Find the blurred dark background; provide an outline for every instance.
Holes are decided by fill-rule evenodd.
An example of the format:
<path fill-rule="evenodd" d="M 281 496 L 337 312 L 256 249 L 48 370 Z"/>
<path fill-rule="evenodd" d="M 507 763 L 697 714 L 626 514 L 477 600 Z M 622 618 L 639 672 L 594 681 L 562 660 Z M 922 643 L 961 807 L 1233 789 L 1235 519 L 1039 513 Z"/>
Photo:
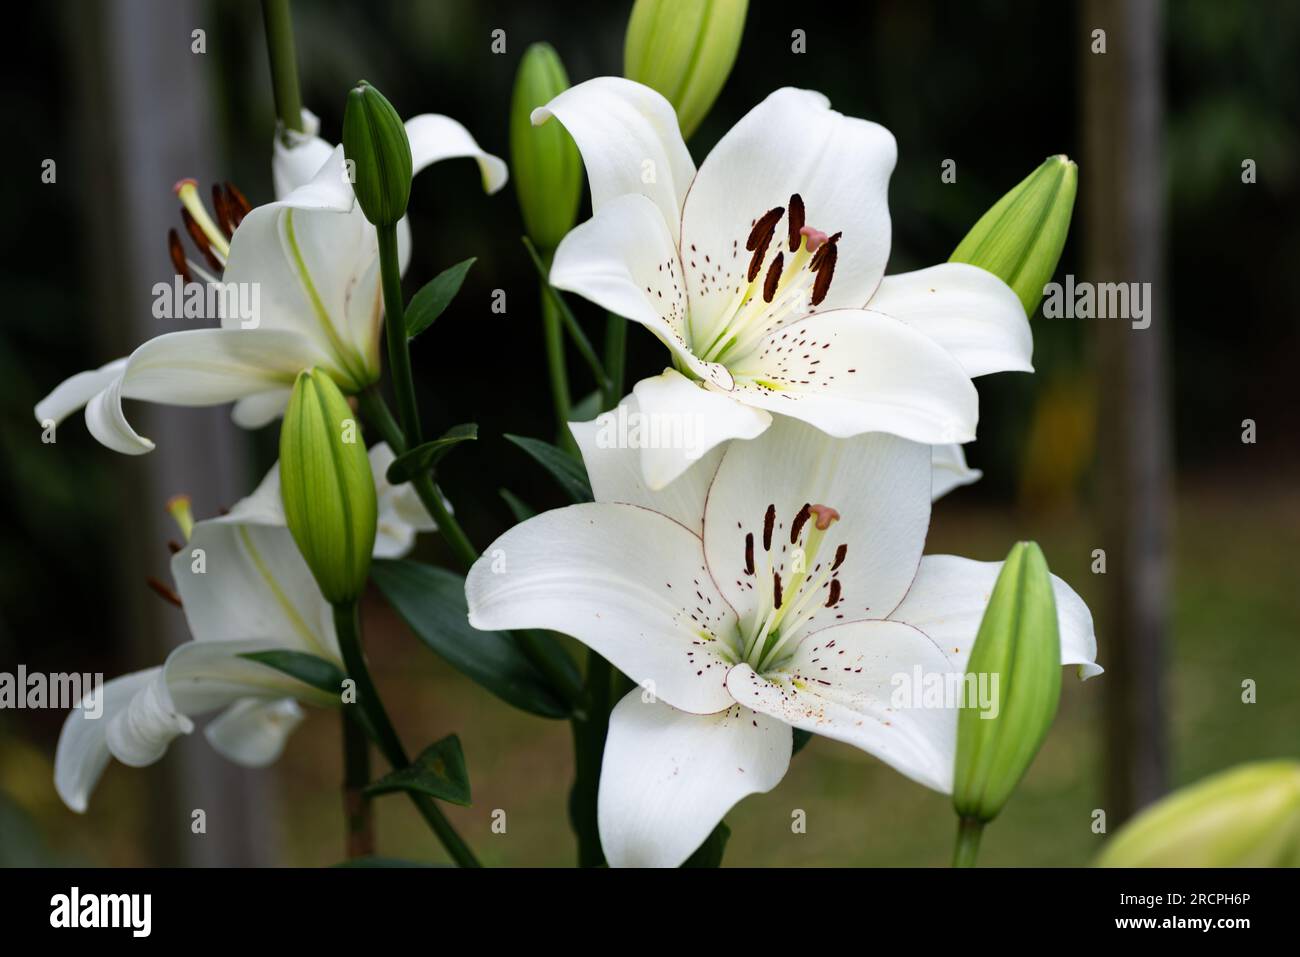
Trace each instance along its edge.
<path fill-rule="evenodd" d="M 0 357 L 0 489 L 6 512 L 0 548 L 0 670 L 125 672 L 159 663 L 167 647 L 151 636 L 178 617 L 145 589 L 145 576 L 166 577 L 164 501 L 168 474 L 230 473 L 195 497 L 200 517 L 246 493 L 275 458 L 276 429 L 232 434 L 226 410 L 136 409 L 146 435 L 185 435 L 175 472 L 99 448 L 74 415 L 53 447 L 41 444 L 31 407 L 63 378 L 130 352 L 159 322 L 138 312 L 152 282 L 170 277 L 164 230 L 176 218 L 170 185 L 183 176 L 232 179 L 255 204 L 270 199 L 269 151 L 274 121 L 260 11 L 254 0 L 216 3 L 130 0 L 92 5 L 65 0 L 13 8 L 7 89 Z M 1166 5 L 1160 27 L 1165 268 L 1155 292 L 1168 369 L 1172 594 L 1165 660 L 1172 785 L 1254 757 L 1294 755 L 1300 718 L 1298 555 L 1300 499 L 1296 486 L 1299 231 L 1300 4 L 1182 0 Z M 690 145 L 697 164 L 728 126 L 776 86 L 822 89 L 838 110 L 884 123 L 900 144 L 889 200 L 895 229 L 890 273 L 943 261 L 982 212 L 1051 153 L 1082 156 L 1085 61 L 1095 23 L 1078 3 L 886 2 L 800 8 L 752 2 L 738 62 L 718 101 Z M 50 767 L 62 713 L 0 712 L 0 863 L 77 860 L 105 864 L 224 862 L 330 863 L 340 857 L 337 722 L 313 716 L 275 770 L 250 773 L 213 765 L 198 734 L 144 772 L 111 765 L 84 818 L 68 813 L 53 793 Z M 417 344 L 414 363 L 429 430 L 477 420 L 481 438 L 452 457 L 442 479 L 470 535 L 482 547 L 511 523 L 502 486 L 539 509 L 563 503 L 552 481 L 500 434 L 553 437 L 535 285 L 512 188 L 485 198 L 471 162 L 439 164 L 416 179 L 410 216 L 415 245 L 407 292 L 467 255 L 479 257 L 456 304 Z M 346 89 L 362 76 L 382 88 L 403 115 L 443 112 L 463 122 L 485 148 L 507 159 L 508 101 L 519 56 L 532 41 L 555 45 L 573 81 L 622 72 L 622 38 L 630 2 L 296 2 L 293 11 L 305 103 L 337 141 Z M 1088 566 L 1102 539 L 1097 490 L 1099 437 L 1118 427 L 1099 401 L 1098 321 L 1045 320 L 1034 319 L 1036 375 L 983 378 L 980 441 L 968 451 L 986 478 L 938 505 L 929 549 L 996 560 L 1019 537 L 1039 539 L 1055 570 L 1099 608 L 1101 589 Z M 455 729 L 465 742 L 477 804 L 453 817 L 489 863 L 569 863 L 572 849 L 562 806 L 571 770 L 567 727 L 514 713 L 431 657 L 374 601 L 371 656 L 401 726 L 415 745 Z M 732 816 L 731 863 L 943 863 L 950 840 L 946 803 L 845 746 L 816 740 L 775 793 L 746 801 Z M 1087 824 L 1101 797 L 1103 679 L 1066 690 L 1061 719 L 1026 783 L 985 843 L 988 863 L 1086 863 L 1098 844 Z M 256 837 L 231 858 L 194 851 L 186 824 L 194 793 L 232 811 L 212 825 L 208 842 L 237 842 L 221 825 L 256 820 Z M 412 814 L 396 804 L 380 806 L 381 841 L 408 856 L 441 859 Z M 663 348 L 638 328 L 629 333 L 629 383 L 664 366 Z M 1083 262 L 1087 170 L 1059 273 L 1088 278 Z M 509 835 L 490 835 L 488 813 L 499 806 L 512 812 Z M 181 64 L 174 83 L 145 69 L 155 55 Z M 809 834 L 789 834 L 790 807 L 809 810 Z M 596 338 L 604 320 L 592 306 L 572 302 Z M 1260 681 L 1259 704 L 1240 704 L 1240 682 Z M 592 385 L 576 361 L 569 367 L 578 398 Z M 442 562 L 441 542 L 426 536 L 420 557 Z M 790 53 L 793 28 L 807 30 L 808 53 Z M 57 183 L 40 182 L 43 159 L 57 159 Z M 494 289 L 507 292 L 506 316 L 489 311 Z M 206 30 L 206 54 L 189 52 L 194 28 Z M 491 53 L 490 32 L 505 29 L 507 53 Z M 1257 421 L 1257 443 L 1242 443 L 1242 419 Z M 1244 159 L 1257 162 L 1258 183 L 1241 183 Z M 940 164 L 955 159 L 957 183 L 941 183 Z"/>

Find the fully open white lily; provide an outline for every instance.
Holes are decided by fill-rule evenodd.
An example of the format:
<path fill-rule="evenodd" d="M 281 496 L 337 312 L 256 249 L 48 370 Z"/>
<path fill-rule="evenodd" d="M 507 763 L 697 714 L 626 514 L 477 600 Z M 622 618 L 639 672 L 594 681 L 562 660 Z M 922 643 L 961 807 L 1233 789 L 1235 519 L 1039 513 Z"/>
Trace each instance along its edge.
<path fill-rule="evenodd" d="M 785 776 L 795 727 L 856 745 L 928 788 L 951 791 L 958 710 L 952 703 L 899 705 L 892 697 L 901 676 L 962 674 L 1001 563 L 922 554 L 930 513 L 931 450 L 883 432 L 839 439 L 780 415 L 763 435 L 716 448 L 664 491 L 649 489 L 633 450 L 603 448 L 593 424 L 574 424 L 597 502 L 550 511 L 520 524 L 498 539 L 472 569 L 466 583 L 470 622 L 479 629 L 550 628 L 576 637 L 639 683 L 612 711 L 600 785 L 598 816 L 604 852 L 611 864 L 678 866 L 696 849 L 731 806 L 748 794 L 768 791 Z M 1063 582 L 1055 578 L 1063 663 L 1077 664 L 1082 678 L 1099 672 L 1091 617 L 1082 600 Z"/>
<path fill-rule="evenodd" d="M 930 445 L 973 440 L 979 401 L 970 378 L 996 371 L 1031 370 L 1032 336 L 1016 293 L 992 274 L 967 264 L 946 264 L 883 279 L 891 242 L 886 188 L 897 157 L 894 138 L 883 126 L 835 113 L 820 93 L 789 88 L 774 91 L 724 136 L 697 171 L 681 136 L 672 106 L 660 94 L 630 80 L 605 77 L 578 84 L 533 113 L 534 124 L 555 116 L 572 134 L 585 160 L 595 215 L 566 236 L 554 258 L 550 282 L 648 327 L 671 351 L 675 368 L 635 387 L 647 414 L 693 406 L 716 421 L 707 439 L 752 438 L 769 426 L 771 413 L 789 414 L 837 437 L 881 430 Z M 707 447 L 696 446 L 643 455 L 645 480 L 658 489 L 679 476 Z M 716 415 L 717 395 L 731 399 L 736 409 L 722 419 Z"/>
<path fill-rule="evenodd" d="M 205 728 L 206 737 L 219 752 L 239 765 L 262 767 L 278 759 L 289 735 L 304 717 L 296 702 L 337 707 L 341 699 L 245 657 L 248 653 L 289 650 L 313 654 L 343 668 L 329 605 L 324 599 L 285 524 L 276 465 L 257 489 L 224 516 L 196 523 L 187 544 L 172 558 L 172 574 L 193 639 L 173 650 L 163 665 L 116 678 L 104 684 L 102 707 L 76 708 L 66 718 L 55 755 L 55 785 L 68 807 L 81 813 L 111 756 L 130 766 L 145 766 L 160 759 L 175 736 L 192 732 L 195 716 L 221 711 Z M 375 546 L 376 557 L 398 557 L 410 549 L 416 532 L 436 527 L 408 485 L 393 488 L 383 477 L 394 453 L 382 443 L 369 451 L 379 499 L 380 527 Z"/>
<path fill-rule="evenodd" d="M 56 425 L 84 405 L 88 429 L 104 446 L 129 455 L 150 452 L 155 443 L 133 430 L 122 410 L 123 398 L 186 406 L 203 406 L 235 401 L 233 419 L 246 429 L 264 426 L 283 412 L 297 372 L 316 365 L 326 370 L 345 391 L 356 392 L 379 378 L 382 312 L 376 232 L 356 205 L 341 147 L 332 147 L 316 135 L 317 119 L 304 110 L 307 134 L 294 134 L 290 146 L 276 141 L 272 165 L 277 199 L 235 220 L 218 212 L 216 220 L 204 209 L 191 180 L 178 184 L 178 192 L 210 268 L 189 262 L 185 272 L 233 290 L 248 290 L 244 300 L 258 305 L 253 316 L 222 314 L 220 328 L 187 330 L 160 335 L 139 346 L 131 356 L 66 380 L 34 408 L 37 422 Z M 449 117 L 427 114 L 406 121 L 415 173 L 444 158 L 471 157 L 478 162 L 486 192 L 502 188 L 507 176 L 504 161 L 481 150 L 467 130 Z M 400 266 L 404 270 L 410 258 L 410 232 L 403 219 L 398 231 Z"/>

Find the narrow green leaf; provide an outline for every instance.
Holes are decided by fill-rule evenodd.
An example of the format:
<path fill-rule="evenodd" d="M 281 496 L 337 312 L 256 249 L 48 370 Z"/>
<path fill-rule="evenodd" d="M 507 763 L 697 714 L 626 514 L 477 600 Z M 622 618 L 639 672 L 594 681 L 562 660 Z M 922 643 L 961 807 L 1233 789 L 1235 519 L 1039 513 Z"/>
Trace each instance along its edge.
<path fill-rule="evenodd" d="M 472 257 L 447 268 L 418 291 L 407 306 L 405 318 L 408 338 L 414 338 L 434 322 L 446 309 L 458 293 L 467 273 L 477 258 Z"/>
<path fill-rule="evenodd" d="M 798 728 L 793 728 L 792 756 L 799 753 L 809 742 L 812 738 L 813 734 L 806 730 Z"/>
<path fill-rule="evenodd" d="M 336 697 L 340 694 L 342 684 L 346 678 L 345 674 L 335 663 L 308 653 L 289 650 L 244 653 L 241 657 L 260 663 L 290 676 L 314 688 Z"/>
<path fill-rule="evenodd" d="M 437 463 L 457 445 L 464 441 L 478 439 L 478 427 L 476 423 L 466 423 L 451 427 L 439 438 L 424 443 L 396 458 L 389 466 L 386 473 L 387 480 L 394 485 L 402 484 L 417 476 L 433 470 Z"/>
<path fill-rule="evenodd" d="M 685 868 L 715 868 L 720 867 L 731 832 L 724 821 L 719 823 L 701 845 L 681 866 Z"/>
<path fill-rule="evenodd" d="M 584 466 L 574 458 L 555 446 L 537 439 L 507 434 L 505 438 L 527 452 L 552 475 L 575 503 L 592 502 L 594 498 Z"/>
<path fill-rule="evenodd" d="M 503 488 L 498 490 L 500 495 L 510 509 L 515 518 L 516 522 L 522 522 L 534 516 L 537 512 L 529 506 L 518 497 L 508 490 Z"/>
<path fill-rule="evenodd" d="M 465 806 L 470 806 L 470 784 L 462 748 L 458 736 L 452 734 L 429 746 L 408 767 L 393 771 L 363 789 L 366 795 L 375 796 L 402 791 L 421 793 L 447 802 Z"/>
<path fill-rule="evenodd" d="M 510 635 L 501 632 L 477 630 L 469 624 L 463 577 L 445 569 L 407 560 L 376 560 L 371 567 L 372 579 L 388 601 L 421 641 L 455 668 L 506 702 L 527 712 L 550 718 L 567 718 L 571 711 L 552 690 L 548 681 L 530 662 Z"/>

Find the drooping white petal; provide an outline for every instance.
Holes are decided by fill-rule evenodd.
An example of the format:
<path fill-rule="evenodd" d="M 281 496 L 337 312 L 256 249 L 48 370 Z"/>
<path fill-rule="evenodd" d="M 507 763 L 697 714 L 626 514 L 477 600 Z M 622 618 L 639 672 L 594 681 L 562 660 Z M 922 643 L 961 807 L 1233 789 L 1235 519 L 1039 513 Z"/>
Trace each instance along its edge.
<path fill-rule="evenodd" d="M 728 364 L 736 379 L 735 397 L 743 402 L 803 420 L 832 435 L 847 436 L 870 431 L 887 432 L 930 445 L 973 440 L 978 419 L 978 393 L 960 364 L 935 341 L 891 317 L 868 311 L 846 309 L 818 314 L 775 331 L 761 341 L 751 354 Z"/>
<path fill-rule="evenodd" d="M 378 443 L 368 451 L 378 504 L 378 523 L 373 553 L 376 558 L 399 558 L 408 553 L 413 546 L 416 532 L 436 531 L 437 527 L 410 482 L 395 487 L 387 481 L 386 471 L 396 457 L 387 443 Z M 450 511 L 450 502 L 444 501 Z"/>
<path fill-rule="evenodd" d="M 479 166 L 484 190 L 488 193 L 495 193 L 506 184 L 508 176 L 507 167 L 503 160 L 481 149 L 474 138 L 463 125 L 447 116 L 432 114 L 422 114 L 407 120 L 405 126 L 411 150 L 414 174 L 441 160 L 464 157 L 473 158 Z"/>
<path fill-rule="evenodd" d="M 304 108 L 302 112 L 303 132 L 291 130 L 277 131 L 273 141 L 272 172 L 274 190 L 276 199 L 283 199 L 296 189 L 310 182 L 336 149 L 317 135 L 319 130 L 319 119 L 310 111 Z"/>
<path fill-rule="evenodd" d="M 744 796 L 770 791 L 785 776 L 791 756 L 792 736 L 790 726 L 736 704 L 716 714 L 688 714 L 661 702 L 644 703 L 641 689 L 634 689 L 612 710 L 604 752 L 598 798 L 598 822 L 603 850 L 611 867 L 678 867 L 695 851 L 726 813 Z"/>
<path fill-rule="evenodd" d="M 839 440 L 779 415 L 765 434 L 746 442 L 732 442 L 727 448 L 707 498 L 704 539 L 709 568 L 723 593 L 744 621 L 770 589 L 774 572 L 782 576 L 784 607 L 793 609 L 804 595 L 809 618 L 801 631 L 825 626 L 841 619 L 884 618 L 900 602 L 913 578 L 921 555 L 929 519 L 930 448 L 880 433 Z M 839 513 L 813 554 L 807 551 L 816 522 L 810 516 L 799 530 L 798 543 L 791 543 L 794 521 L 805 505 L 829 506 Z M 770 560 L 764 547 L 766 517 L 770 505 L 774 514 Z M 828 609 L 832 576 L 839 581 L 838 601 Z M 752 536 L 753 574 L 747 574 L 747 536 Z M 846 550 L 838 567 L 830 574 L 841 546 Z"/>
<path fill-rule="evenodd" d="M 298 371 L 311 365 L 314 356 L 309 343 L 300 336 L 279 330 L 196 329 L 165 334 L 145 342 L 120 364 L 115 362 L 73 385 L 71 379 L 37 407 L 37 411 L 68 413 L 71 400 L 85 393 L 84 387 L 108 378 L 106 369 L 117 368 L 117 375 L 87 401 L 85 416 L 89 431 L 104 445 L 123 454 L 142 454 L 153 450 L 154 443 L 131 428 L 121 405 L 124 398 L 184 406 L 201 406 L 221 404 L 291 384 Z"/>
<path fill-rule="evenodd" d="M 655 694 L 680 709 L 699 714 L 713 713 L 730 705 L 723 683 L 727 663 L 712 649 L 731 637 L 735 616 L 707 575 L 700 539 L 678 523 L 654 511 L 632 505 L 589 503 L 546 512 L 518 525 L 496 540 L 473 566 L 465 583 L 471 625 L 482 630 L 545 628 L 567 633 L 590 647 L 640 684 L 651 683 Z"/>
<path fill-rule="evenodd" d="M 1018 296 L 1002 280 L 981 268 L 963 263 L 946 263 L 911 272 L 885 277 L 866 307 L 900 320 L 935 340 L 956 358 L 971 378 L 1000 371 L 1032 372 L 1033 342 L 1029 322 Z"/>
<path fill-rule="evenodd" d="M 930 635 L 958 670 L 964 669 L 1003 562 L 982 562 L 956 556 L 932 555 L 922 558 L 916 577 L 903 601 L 890 617 L 909 624 Z M 1057 607 L 1063 665 L 1076 665 L 1079 677 L 1084 679 L 1101 674 L 1103 670 L 1096 662 L 1096 639 L 1091 615 L 1085 603 L 1062 579 L 1053 575 L 1053 586 Z"/>
<path fill-rule="evenodd" d="M 593 209 L 598 214 L 604 205 L 620 195 L 635 193 L 648 197 L 657 207 L 676 237 L 683 203 L 695 175 L 695 166 L 681 136 L 674 109 L 663 96 L 648 87 L 623 78 L 600 77 L 575 85 L 532 113 L 532 123 L 537 126 L 553 117 L 565 126 L 582 154 L 591 190 Z"/>
<path fill-rule="evenodd" d="M 265 767 L 275 762 L 282 753 L 290 735 L 304 719 L 304 713 L 295 700 L 291 698 L 272 700 L 250 698 L 237 701 L 209 723 L 204 730 L 205 736 L 216 751 L 233 762 L 248 767 Z"/>
<path fill-rule="evenodd" d="M 630 439 L 634 434 L 640 442 L 643 433 L 638 431 L 645 421 L 638 395 L 634 392 L 623 399 L 617 408 L 590 421 L 568 423 L 583 457 L 596 501 L 625 503 L 655 510 L 680 523 L 698 535 L 702 535 L 704 507 L 708 489 L 723 453 L 723 448 L 715 447 L 687 465 L 684 472 L 664 487 L 652 491 L 642 467 L 645 451 Z M 662 379 L 678 373 L 665 371 Z M 727 400 L 732 407 L 739 404 Z"/>
<path fill-rule="evenodd" d="M 704 363 L 693 355 L 686 337 L 686 294 L 672 234 L 666 221 L 650 201 L 637 193 L 615 197 L 603 205 L 591 219 L 569 231 L 557 249 L 550 274 L 551 284 L 559 289 L 574 292 L 620 316 L 642 323 L 697 375 L 726 390 L 732 386 L 730 373 L 718 363 Z"/>
<path fill-rule="evenodd" d="M 932 501 L 936 501 L 957 487 L 972 484 L 982 478 L 982 471 L 968 467 L 962 445 L 955 443 L 932 446 L 932 468 L 931 491 Z"/>
<path fill-rule="evenodd" d="M 105 683 L 97 696 L 99 701 L 83 699 L 68 715 L 64 722 L 56 749 L 54 768 L 55 789 L 63 801 L 73 812 L 84 813 L 90 796 L 111 756 L 106 739 L 107 729 L 111 719 L 126 708 L 139 690 L 160 675 L 161 668 L 156 667 L 115 678 Z"/>
<path fill-rule="evenodd" d="M 232 419 L 236 425 L 246 429 L 257 429 L 269 424 L 281 416 L 286 408 L 292 392 L 290 388 L 280 388 L 243 398 L 237 401 L 232 408 Z"/>
<path fill-rule="evenodd" d="M 67 416 L 82 408 L 94 397 L 120 378 L 126 367 L 129 358 L 122 358 L 111 362 L 97 369 L 76 374 L 63 382 L 35 406 L 34 413 L 38 423 L 52 422 L 57 427 Z"/>
<path fill-rule="evenodd" d="M 701 166 L 683 209 L 681 244 L 694 321 L 699 329 L 732 299 L 736 288 L 746 286 L 749 253 L 744 247 L 754 222 L 771 208 L 786 207 L 795 193 L 803 200 L 807 225 L 829 235 L 841 232 L 834 278 L 820 310 L 863 306 L 881 280 L 889 253 L 891 234 L 886 188 L 896 160 L 896 143 L 888 130 L 874 123 L 844 116 L 830 109 L 827 97 L 813 91 L 785 88 L 773 92 L 724 135 Z M 787 243 L 788 221 L 781 219 L 772 242 Z"/>
<path fill-rule="evenodd" d="M 806 635 L 788 662 L 760 676 L 747 665 L 738 665 L 728 676 L 727 687 L 739 703 L 800 728 L 853 745 L 873 755 L 911 779 L 939 791 L 951 791 L 956 734 L 956 708 L 928 702 L 919 693 L 904 701 L 895 694 L 919 674 L 941 676 L 954 673 L 954 667 L 923 632 L 894 621 L 858 621 L 831 627 Z"/>

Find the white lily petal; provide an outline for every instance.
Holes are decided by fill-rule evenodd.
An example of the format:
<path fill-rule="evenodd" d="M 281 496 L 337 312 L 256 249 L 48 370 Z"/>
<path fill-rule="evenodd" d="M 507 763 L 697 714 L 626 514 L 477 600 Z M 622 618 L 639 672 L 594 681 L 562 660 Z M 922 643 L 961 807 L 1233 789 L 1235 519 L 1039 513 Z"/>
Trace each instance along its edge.
<path fill-rule="evenodd" d="M 735 397 L 743 402 L 803 420 L 834 436 L 848 436 L 870 431 L 887 432 L 930 445 L 973 440 L 978 419 L 978 393 L 960 364 L 933 340 L 893 318 L 869 311 L 843 309 L 815 315 L 772 332 L 749 355 L 730 364 L 736 379 Z"/>
<path fill-rule="evenodd" d="M 107 447 L 126 454 L 140 454 L 153 450 L 153 442 L 135 432 L 126 418 L 121 404 L 123 397 L 180 406 L 204 406 L 220 404 L 291 384 L 298 371 L 310 365 L 314 354 L 303 337 L 277 330 L 196 329 L 164 334 L 141 344 L 121 366 L 118 376 L 86 404 L 86 421 L 91 434 Z M 60 398 L 60 402 L 74 390 L 69 389 Z M 52 402 L 60 390 L 45 401 Z"/>
<path fill-rule="evenodd" d="M 312 653 L 336 662 L 341 658 L 336 642 L 331 606 L 324 600 L 287 527 L 260 523 L 274 521 L 275 506 L 264 483 L 258 493 L 241 503 L 242 513 L 196 523 L 189 542 L 172 557 L 171 570 L 191 632 L 197 642 L 206 643 L 274 636 L 283 648 Z"/>
<path fill-rule="evenodd" d="M 273 202 L 258 207 L 254 210 L 285 209 L 319 212 L 348 213 L 355 208 L 355 196 L 352 188 L 349 170 L 342 145 L 332 147 L 310 178 Z M 236 231 L 236 235 L 248 220 L 246 216 Z"/>
<path fill-rule="evenodd" d="M 76 374 L 63 382 L 35 406 L 34 412 L 37 423 L 53 422 L 55 426 L 60 424 L 72 413 L 82 408 L 94 397 L 120 378 L 126 367 L 129 358 L 122 358 L 109 363 L 97 369 Z"/>
<path fill-rule="evenodd" d="M 754 222 L 771 208 L 787 206 L 793 194 L 799 194 L 804 204 L 807 225 L 828 234 L 843 232 L 838 244 L 838 261 L 827 297 L 819 308 L 859 307 L 869 299 L 883 275 L 891 240 L 887 191 L 897 152 L 893 134 L 877 124 L 831 111 L 827 97 L 813 91 L 785 88 L 773 92 L 724 135 L 701 166 L 683 209 L 681 243 L 695 324 L 698 329 L 732 300 L 736 288 L 746 286 L 749 253 L 744 247 Z M 772 241 L 777 244 L 787 241 L 788 225 L 783 218 Z"/>
<path fill-rule="evenodd" d="M 724 815 L 744 796 L 770 791 L 785 776 L 791 756 L 792 734 L 788 725 L 737 705 L 715 714 L 697 715 L 679 711 L 661 702 L 643 703 L 641 689 L 634 689 L 611 711 L 598 795 L 598 822 L 603 850 L 611 867 L 678 867 L 697 849 Z"/>
<path fill-rule="evenodd" d="M 771 423 L 771 417 L 767 412 L 736 401 L 730 395 L 689 380 L 670 368 L 659 376 L 645 379 L 635 385 L 633 392 L 638 401 L 644 428 L 649 434 L 641 448 L 641 463 L 644 480 L 650 490 L 660 490 L 672 483 L 708 453 L 730 439 L 751 439 L 763 433 Z"/>
<path fill-rule="evenodd" d="M 727 687 L 738 702 L 799 728 L 853 745 L 871 754 L 913 780 L 944 793 L 951 790 L 956 737 L 956 708 L 926 707 L 924 700 L 906 702 L 907 707 L 897 706 L 893 695 L 900 682 L 912 681 L 917 667 L 923 675 L 946 675 L 955 670 L 931 639 L 917 629 L 892 621 L 858 621 L 827 628 L 804 637 L 789 662 L 760 676 L 747 665 L 739 665 L 728 674 Z"/>
<path fill-rule="evenodd" d="M 923 558 L 908 595 L 889 618 L 907 623 L 926 633 L 938 644 L 957 670 L 964 669 L 1003 562 L 982 562 L 956 556 L 932 555 Z M 1052 579 L 1058 614 L 1062 665 L 1076 665 L 1079 678 L 1086 679 L 1101 674 L 1103 670 L 1096 662 L 1096 639 L 1091 615 L 1085 603 L 1062 579 L 1053 574 Z"/>
<path fill-rule="evenodd" d="M 89 798 L 111 756 L 106 739 L 107 728 L 112 717 L 124 711 L 140 689 L 154 680 L 162 671 L 156 667 L 112 679 L 103 685 L 99 702 L 82 700 L 65 718 L 56 749 L 54 768 L 55 789 L 63 801 L 74 812 L 85 813 Z"/>
<path fill-rule="evenodd" d="M 232 419 L 236 425 L 246 429 L 257 429 L 269 424 L 281 416 L 286 408 L 292 391 L 289 387 L 273 390 L 244 398 L 237 401 L 232 410 Z"/>
<path fill-rule="evenodd" d="M 932 463 L 931 496 L 933 502 L 958 487 L 972 484 L 982 478 L 982 471 L 968 467 L 962 445 L 955 443 L 932 446 Z"/>
<path fill-rule="evenodd" d="M 216 751 L 234 763 L 253 768 L 266 767 L 278 760 L 291 734 L 304 719 L 304 713 L 295 700 L 291 698 L 272 700 L 249 698 L 237 701 L 209 723 L 204 730 L 205 736 Z"/>
<path fill-rule="evenodd" d="M 651 683 L 654 694 L 678 708 L 698 714 L 717 712 L 731 704 L 723 684 L 727 664 L 710 648 L 729 636 L 736 618 L 707 575 L 700 539 L 678 523 L 654 511 L 632 505 L 588 503 L 546 512 L 514 527 L 494 542 L 473 566 L 465 583 L 471 625 L 482 630 L 545 628 L 568 634 L 587 645 L 640 684 Z"/>
<path fill-rule="evenodd" d="M 695 167 L 681 135 L 674 108 L 663 96 L 649 87 L 618 77 L 598 77 L 572 87 L 532 113 L 532 123 L 537 126 L 553 117 L 559 120 L 573 138 L 584 159 L 591 191 L 593 211 L 598 214 L 606 203 L 623 194 L 641 194 L 653 202 L 676 236 L 683 201 L 695 175 Z"/>
<path fill-rule="evenodd" d="M 131 767 L 145 767 L 159 760 L 165 753 L 172 740 L 181 735 L 191 733 L 194 726 L 191 717 L 173 703 L 166 676 L 168 666 L 164 665 L 149 682 L 143 684 L 125 706 L 107 719 L 105 738 L 108 750 L 120 762 Z"/>
<path fill-rule="evenodd" d="M 432 114 L 424 114 L 410 118 L 405 124 L 413 160 L 413 175 L 432 164 L 445 159 L 466 157 L 475 159 L 479 167 L 484 189 L 489 194 L 499 191 L 508 180 L 507 167 L 503 160 L 481 149 L 474 138 L 463 125 L 447 116 Z"/>
<path fill-rule="evenodd" d="M 900 320 L 931 337 L 953 355 L 971 377 L 1004 371 L 1032 372 L 1033 339 L 1028 319 L 1016 293 L 999 278 L 979 267 L 963 263 L 945 263 L 917 271 L 885 277 L 866 307 Z"/>
<path fill-rule="evenodd" d="M 770 589 L 774 571 L 782 577 L 785 608 L 797 607 L 801 597 L 807 596 L 807 619 L 799 633 L 836 622 L 837 616 L 883 618 L 903 599 L 921 558 L 929 517 L 930 448 L 879 432 L 841 441 L 779 415 L 765 433 L 752 441 L 730 443 L 709 492 L 704 525 L 708 567 L 727 599 L 745 621 Z M 816 522 L 810 516 L 799 531 L 799 546 L 790 541 L 795 518 L 806 504 L 828 506 L 839 512 L 813 554 L 800 550 L 808 546 Z M 829 609 L 830 572 L 842 544 L 846 550 L 834 576 L 840 583 L 839 600 Z M 770 504 L 774 513 L 770 560 L 764 547 L 766 515 Z M 752 536 L 754 574 L 747 574 L 747 536 Z"/>
<path fill-rule="evenodd" d="M 310 182 L 330 158 L 335 148 L 318 136 L 319 120 L 312 112 L 304 108 L 302 114 L 304 128 L 302 132 L 291 130 L 278 131 L 273 139 L 272 173 L 274 190 L 276 199 L 283 199 L 296 189 Z"/>
<path fill-rule="evenodd" d="M 570 422 L 569 427 L 580 449 L 596 501 L 624 503 L 652 509 L 680 523 L 698 535 L 702 535 L 704 507 L 708 489 L 723 453 L 723 447 L 713 448 L 688 464 L 682 475 L 663 488 L 652 491 L 642 467 L 643 450 L 629 439 L 645 422 L 636 392 L 624 398 L 616 409 L 587 422 Z M 665 371 L 662 379 L 678 373 Z"/>
<path fill-rule="evenodd" d="M 594 217 L 571 230 L 557 248 L 550 274 L 551 285 L 559 289 L 574 292 L 620 316 L 642 323 L 697 375 L 726 390 L 732 387 L 731 375 L 722 365 L 700 361 L 691 351 L 686 338 L 686 292 L 674 242 L 667 223 L 649 200 L 637 193 L 613 198 L 599 209 Z"/>

